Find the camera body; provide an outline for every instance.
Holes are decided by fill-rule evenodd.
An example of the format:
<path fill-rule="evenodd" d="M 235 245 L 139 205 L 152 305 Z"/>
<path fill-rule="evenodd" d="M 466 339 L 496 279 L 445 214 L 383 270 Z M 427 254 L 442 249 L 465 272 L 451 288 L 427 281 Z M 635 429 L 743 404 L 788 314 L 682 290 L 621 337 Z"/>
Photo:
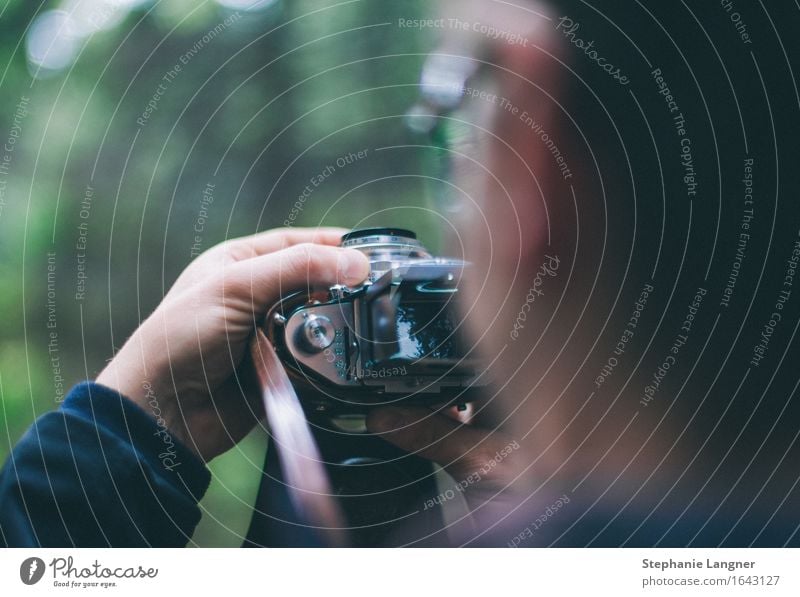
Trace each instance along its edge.
<path fill-rule="evenodd" d="M 459 283 L 468 264 L 462 260 L 432 257 L 411 231 L 394 228 L 370 228 L 351 232 L 343 236 L 341 246 L 361 250 L 370 260 L 369 278 L 358 287 L 335 286 L 315 294 L 298 293 L 288 296 L 273 307 L 267 315 L 265 329 L 305 405 L 318 412 L 333 413 L 364 412 L 368 407 L 401 402 L 437 404 L 466 403 L 475 399 L 478 388 L 483 385 L 482 370 L 474 351 L 464 339 L 465 333 L 455 302 Z"/>

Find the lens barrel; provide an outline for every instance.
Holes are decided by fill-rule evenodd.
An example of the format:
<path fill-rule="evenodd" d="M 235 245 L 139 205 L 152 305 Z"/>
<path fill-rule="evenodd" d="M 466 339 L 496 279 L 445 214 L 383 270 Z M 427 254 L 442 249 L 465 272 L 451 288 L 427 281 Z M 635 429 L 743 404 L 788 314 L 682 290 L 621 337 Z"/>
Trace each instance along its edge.
<path fill-rule="evenodd" d="M 341 247 L 357 249 L 366 255 L 370 262 L 371 272 L 368 280 L 373 283 L 391 269 L 408 265 L 412 260 L 429 259 L 433 258 L 417 239 L 413 231 L 399 228 L 387 227 L 378 227 L 355 230 L 342 236 Z"/>
<path fill-rule="evenodd" d="M 415 240 L 417 237 L 415 233 L 407 229 L 387 227 L 374 227 L 370 228 L 357 229 L 343 235 L 341 240 L 343 245 L 348 241 L 374 236 L 382 236 L 410 238 Z"/>

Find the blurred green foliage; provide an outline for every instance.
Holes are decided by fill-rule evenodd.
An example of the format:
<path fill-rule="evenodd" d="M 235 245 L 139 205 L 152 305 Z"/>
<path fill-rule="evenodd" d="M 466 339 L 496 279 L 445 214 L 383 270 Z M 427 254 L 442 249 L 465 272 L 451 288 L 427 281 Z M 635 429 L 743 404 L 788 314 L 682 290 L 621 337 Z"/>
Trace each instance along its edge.
<path fill-rule="evenodd" d="M 416 228 L 434 248 L 437 222 L 425 215 L 427 186 L 419 175 L 430 174 L 425 150 L 399 147 L 420 142 L 403 127 L 402 115 L 416 99 L 420 66 L 433 41 L 418 31 L 397 28 L 397 17 L 425 17 L 429 4 L 421 0 L 329 2 L 298 0 L 277 2 L 263 13 L 244 14 L 210 40 L 184 65 L 180 59 L 232 12 L 211 1 L 165 0 L 138 8 L 114 29 L 90 36 L 73 66 L 43 79 L 34 79 L 25 57 L 25 34 L 37 13 L 58 5 L 15 0 L 0 7 L 0 141 L 8 137 L 17 116 L 22 131 L 12 155 L 0 220 L 0 308 L 0 462 L 36 416 L 57 407 L 53 364 L 57 362 L 66 387 L 95 375 L 160 299 L 191 256 L 204 186 L 213 181 L 215 195 L 199 235 L 203 249 L 229 238 L 282 225 L 309 180 L 342 156 L 366 149 L 369 157 L 335 171 L 304 203 L 294 224 L 359 226 L 388 223 Z M 258 430 L 235 449 L 211 464 L 215 479 L 203 503 L 205 515 L 194 539 L 197 545 L 238 546 L 245 531 L 266 443 Z M 165 88 L 144 126 L 138 123 L 161 83 Z M 52 301 L 48 312 L 48 254 L 54 254 Z M 80 299 L 79 258 L 85 252 L 85 291 Z M 16 105 L 29 97 L 28 114 L 19 120 Z M 178 63 L 181 73 L 165 84 L 164 75 Z M 86 249 L 80 249 L 82 224 Z M 49 313 L 56 326 L 47 328 Z"/>

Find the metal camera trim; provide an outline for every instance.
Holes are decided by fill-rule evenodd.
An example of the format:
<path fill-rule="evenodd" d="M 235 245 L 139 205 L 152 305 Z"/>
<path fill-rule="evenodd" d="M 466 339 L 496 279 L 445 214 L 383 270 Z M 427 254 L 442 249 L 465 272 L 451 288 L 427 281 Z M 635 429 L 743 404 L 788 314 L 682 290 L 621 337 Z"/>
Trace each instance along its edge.
<path fill-rule="evenodd" d="M 363 311 L 405 284 L 405 289 L 435 301 L 438 295 L 449 300 L 458 290 L 455 284 L 467 263 L 461 260 L 433 257 L 411 231 L 395 228 L 375 228 L 353 231 L 343 236 L 341 246 L 361 250 L 370 258 L 370 277 L 362 284 L 353 288 L 337 285 L 313 294 L 298 292 L 284 298 L 268 311 L 264 328 L 305 403 L 320 412 L 362 412 L 372 406 L 400 401 L 433 404 L 464 403 L 475 400 L 482 372 L 471 366 L 475 359 L 417 359 L 425 362 L 410 374 L 405 367 L 377 369 L 371 368 L 362 352 L 368 341 L 374 348 L 375 338 L 369 338 L 370 315 Z"/>

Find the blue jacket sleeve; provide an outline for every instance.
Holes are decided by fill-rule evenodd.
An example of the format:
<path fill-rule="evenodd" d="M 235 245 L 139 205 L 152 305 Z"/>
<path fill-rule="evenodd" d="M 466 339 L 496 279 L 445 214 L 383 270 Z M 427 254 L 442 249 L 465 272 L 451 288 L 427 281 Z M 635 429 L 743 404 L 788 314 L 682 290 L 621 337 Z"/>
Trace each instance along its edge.
<path fill-rule="evenodd" d="M 186 546 L 200 518 L 198 503 L 210 483 L 210 473 L 199 459 L 158 425 L 155 418 L 115 391 L 87 381 L 73 388 L 60 408 L 39 418 L 19 441 L 0 474 L 0 543 L 10 547 L 133 547 L 140 546 L 169 547 Z"/>

